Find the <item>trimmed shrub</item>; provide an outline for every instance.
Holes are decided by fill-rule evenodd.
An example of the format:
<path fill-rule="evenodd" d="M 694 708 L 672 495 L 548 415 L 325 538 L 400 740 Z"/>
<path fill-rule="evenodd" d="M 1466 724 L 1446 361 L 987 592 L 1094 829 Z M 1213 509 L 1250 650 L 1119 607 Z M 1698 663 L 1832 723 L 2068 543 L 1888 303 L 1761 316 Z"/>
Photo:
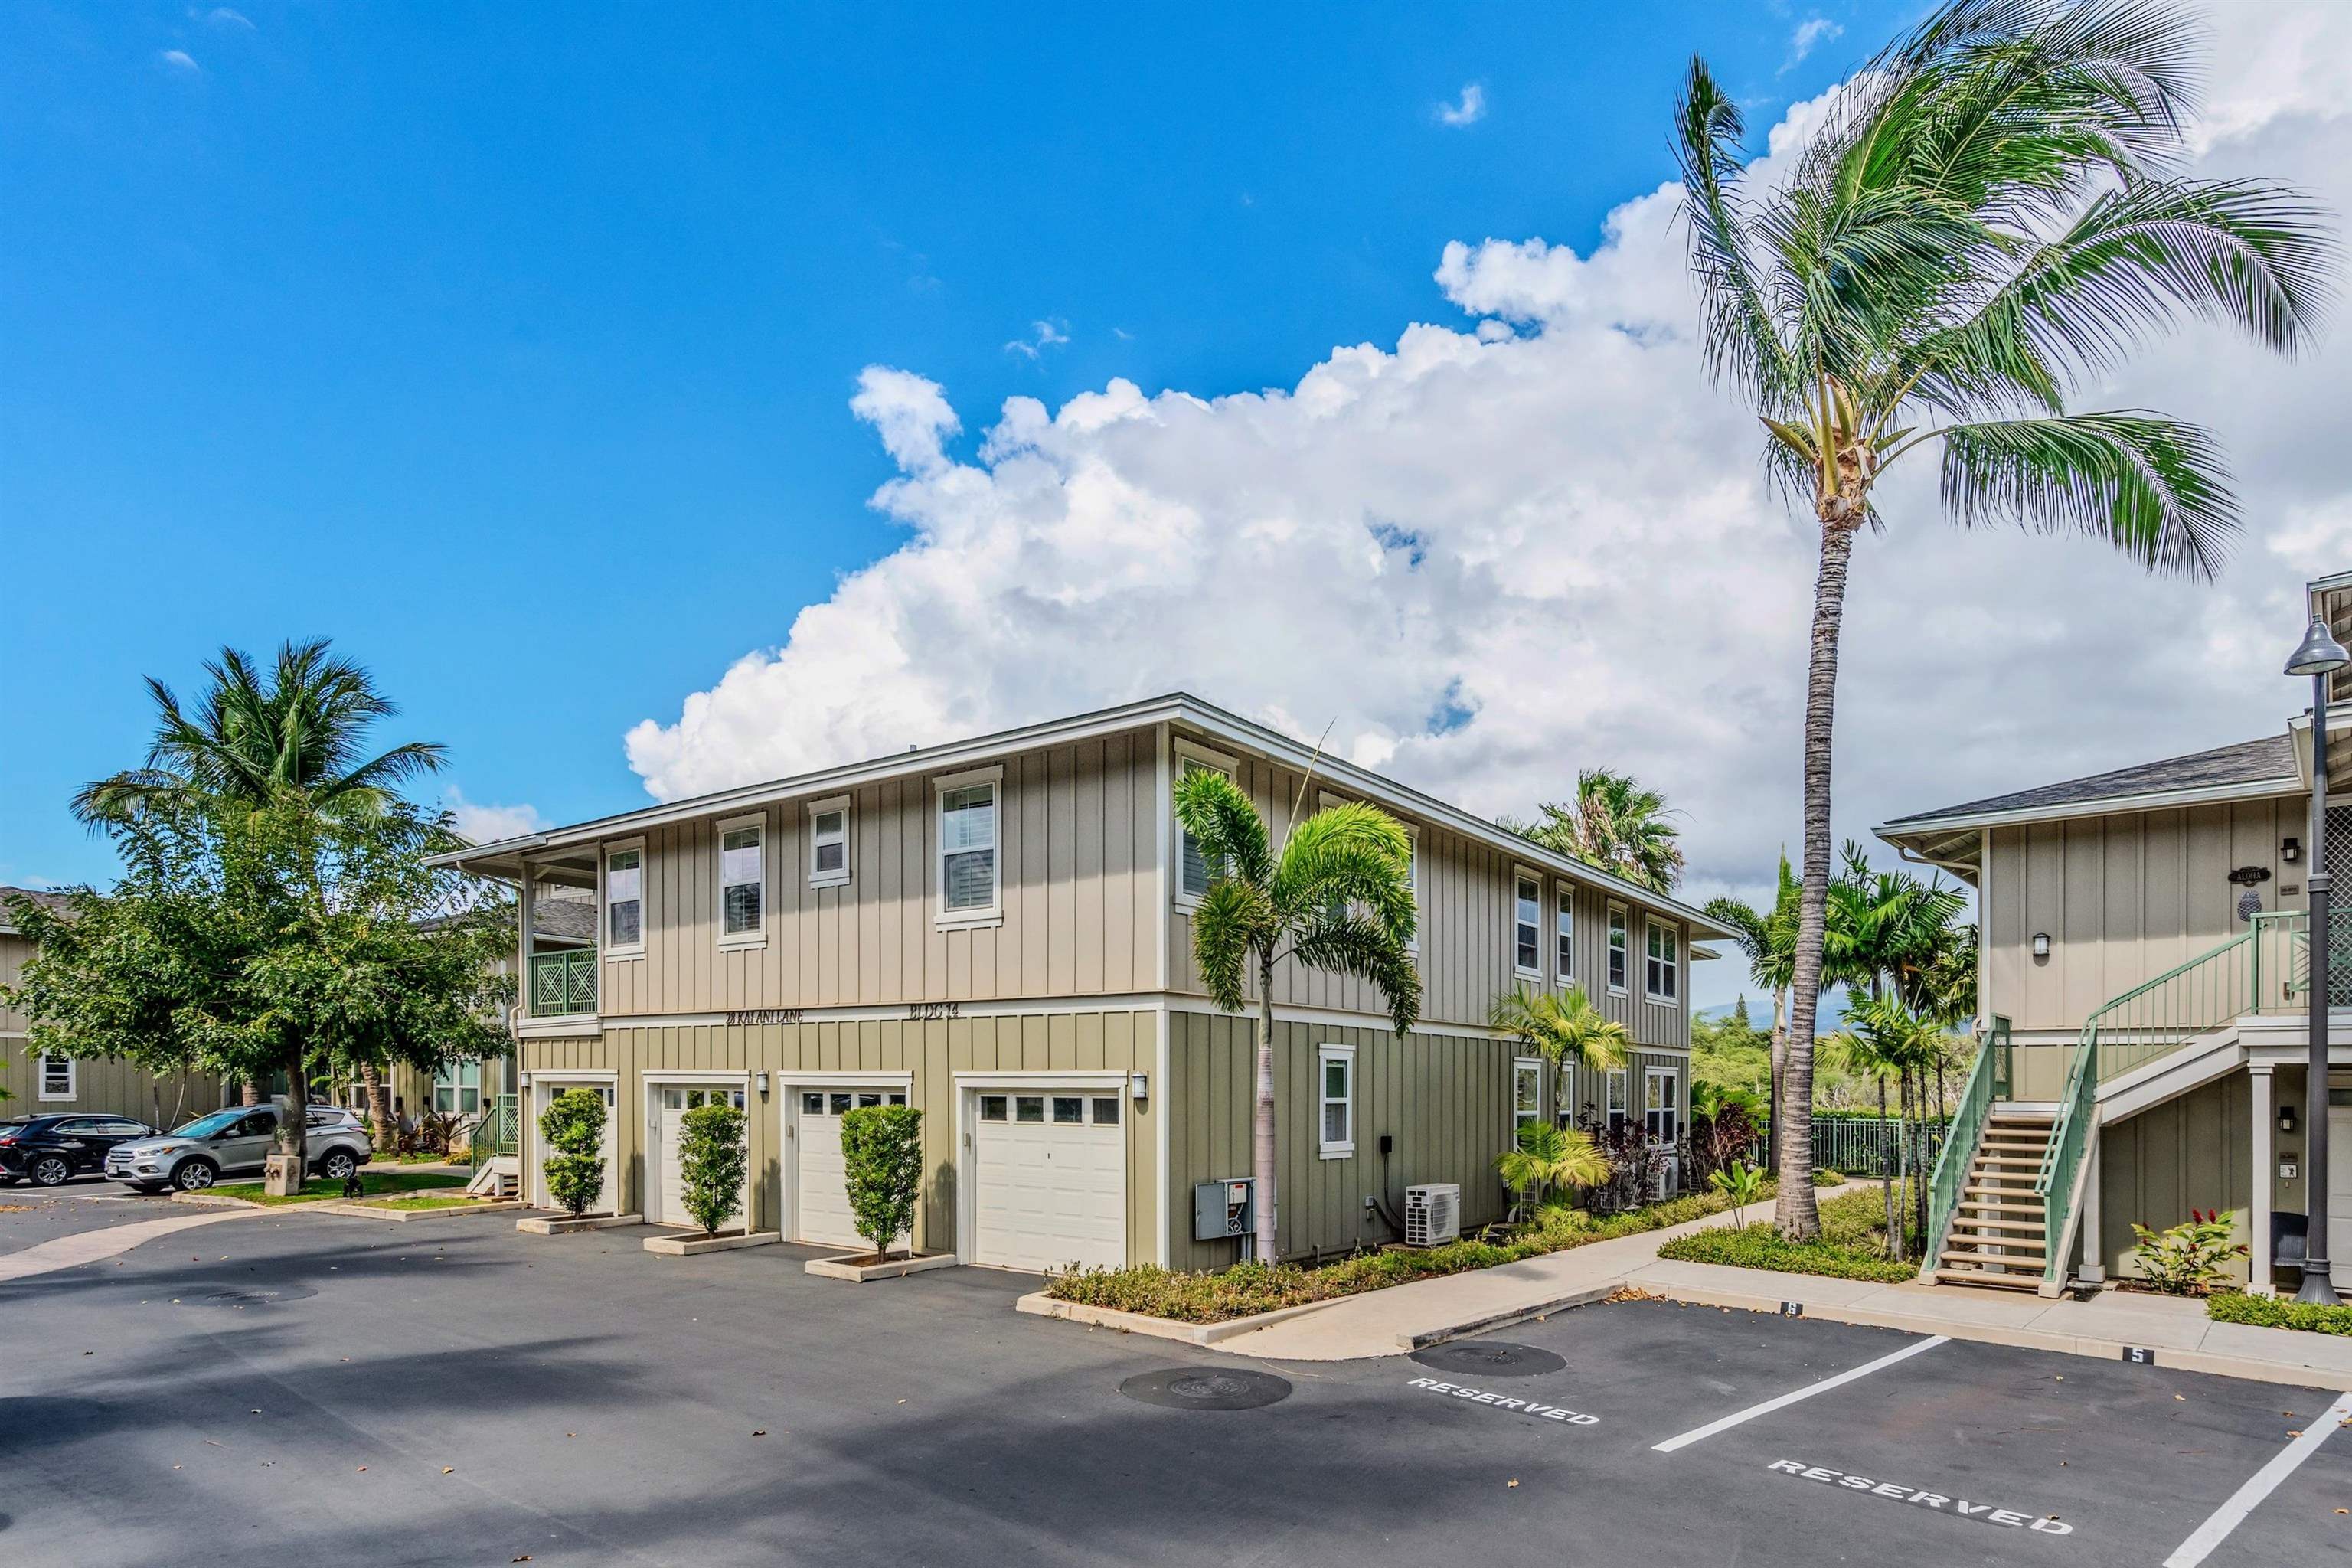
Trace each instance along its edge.
<path fill-rule="evenodd" d="M 1864 1192 L 1829 1200 L 1821 1205 L 1822 1237 L 1811 1243 L 1788 1243 L 1769 1225 L 1740 1229 L 1718 1227 L 1671 1239 L 1658 1249 L 1662 1258 L 1836 1278 L 1895 1282 L 1916 1278 L 1918 1266 L 1886 1258 L 1883 1198 L 1877 1192 Z"/>
<path fill-rule="evenodd" d="M 922 1180 L 921 1111 L 908 1106 L 873 1106 L 850 1110 L 840 1118 L 847 1196 L 856 1227 L 878 1256 L 887 1256 L 899 1237 L 911 1232 Z"/>
<path fill-rule="evenodd" d="M 2352 1305 L 2322 1305 L 2231 1290 L 2216 1291 L 2208 1300 L 2208 1313 L 2211 1321 L 2347 1336 L 2352 1336 Z"/>
<path fill-rule="evenodd" d="M 603 1095 L 594 1089 L 572 1089 L 556 1096 L 541 1117 L 538 1129 L 550 1152 L 543 1160 L 549 1191 L 556 1203 L 575 1217 L 583 1215 L 602 1192 L 605 1164 L 602 1148 L 607 1112 Z"/>
<path fill-rule="evenodd" d="M 721 1100 L 688 1110 L 681 1119 L 678 1153 L 684 1207 L 709 1237 L 740 1212 L 747 1166 L 744 1112 Z"/>

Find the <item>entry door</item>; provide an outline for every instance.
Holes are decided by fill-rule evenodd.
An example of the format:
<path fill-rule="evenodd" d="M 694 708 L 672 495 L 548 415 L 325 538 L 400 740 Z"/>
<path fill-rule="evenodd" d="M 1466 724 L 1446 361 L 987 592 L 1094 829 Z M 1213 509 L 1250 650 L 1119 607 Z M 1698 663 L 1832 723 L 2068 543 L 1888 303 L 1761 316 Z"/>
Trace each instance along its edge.
<path fill-rule="evenodd" d="M 740 1089 L 674 1085 L 656 1089 L 656 1108 L 649 1150 L 653 1179 L 648 1184 L 653 1203 L 646 1217 L 649 1223 L 678 1225 L 692 1224 L 684 1203 L 684 1184 L 677 1152 L 685 1112 L 707 1105 L 730 1104 L 740 1110 L 745 1098 Z M 746 1217 L 739 1211 L 736 1223 L 742 1223 Z"/>
<path fill-rule="evenodd" d="M 1035 1272 L 1089 1267 L 1118 1267 L 1125 1262 L 1122 1100 L 1114 1089 L 979 1093 L 974 1121 L 974 1262 Z"/>
<path fill-rule="evenodd" d="M 601 1152 L 604 1163 L 603 1184 L 597 1198 L 588 1212 L 593 1214 L 613 1214 L 617 1212 L 614 1162 L 614 1088 L 609 1084 L 541 1083 L 538 1088 L 537 1103 L 531 1124 L 533 1142 L 541 1161 L 549 1152 L 544 1140 L 537 1134 L 537 1116 L 545 1110 L 558 1094 L 574 1089 L 587 1089 L 599 1094 L 605 1103 L 606 1115 Z M 542 1165 L 535 1172 L 536 1190 L 533 1195 L 534 1207 L 555 1208 Z"/>
<path fill-rule="evenodd" d="M 868 1088 L 799 1089 L 797 1101 L 795 1190 L 797 1212 L 795 1237 L 804 1242 L 862 1247 L 845 1194 L 845 1169 L 841 1140 L 841 1117 L 852 1108 L 907 1104 L 906 1091 L 877 1086 Z"/>

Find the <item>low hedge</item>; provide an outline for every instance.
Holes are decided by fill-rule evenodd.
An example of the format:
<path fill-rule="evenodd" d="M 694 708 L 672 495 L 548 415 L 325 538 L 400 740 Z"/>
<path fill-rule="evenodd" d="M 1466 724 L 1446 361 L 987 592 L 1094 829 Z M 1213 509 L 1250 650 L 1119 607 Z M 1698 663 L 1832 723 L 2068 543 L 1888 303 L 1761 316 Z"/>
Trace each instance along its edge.
<path fill-rule="evenodd" d="M 2321 1305 L 2237 1291 L 2223 1291 L 2209 1297 L 2208 1312 L 2211 1321 L 2347 1336 L 2352 1336 L 2352 1305 Z"/>
<path fill-rule="evenodd" d="M 1768 1224 L 1738 1228 L 1728 1226 L 1711 1227 L 1667 1241 L 1658 1250 L 1662 1258 L 1835 1278 L 1897 1283 L 1916 1277 L 1918 1264 L 1891 1261 L 1884 1256 L 1885 1208 L 1883 1194 L 1874 1189 L 1831 1199 L 1821 1205 L 1822 1237 L 1808 1244 L 1787 1242 Z"/>
<path fill-rule="evenodd" d="M 1244 1263 L 1216 1271 L 1184 1271 L 1147 1265 L 1071 1272 L 1050 1279 L 1045 1293 L 1056 1300 L 1190 1322 L 1213 1322 L 1372 1290 L 1420 1279 L 1515 1262 L 1606 1239 L 1654 1230 L 1722 1212 L 1729 1205 L 1722 1194 L 1689 1195 L 1602 1217 L 1570 1208 L 1552 1211 L 1538 1224 L 1504 1240 L 1465 1239 L 1435 1247 L 1360 1252 L 1327 1265 Z"/>

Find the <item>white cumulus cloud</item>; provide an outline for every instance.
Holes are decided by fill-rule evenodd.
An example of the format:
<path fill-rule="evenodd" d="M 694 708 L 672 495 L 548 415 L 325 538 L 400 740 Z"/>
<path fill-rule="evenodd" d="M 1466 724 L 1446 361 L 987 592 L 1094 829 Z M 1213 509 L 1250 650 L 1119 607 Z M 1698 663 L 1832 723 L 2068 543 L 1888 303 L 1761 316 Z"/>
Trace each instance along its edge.
<path fill-rule="evenodd" d="M 158 59 L 172 69 L 192 73 L 200 73 L 201 69 L 196 61 L 186 52 L 179 49 L 159 50 Z"/>
<path fill-rule="evenodd" d="M 1458 128 L 1472 125 L 1486 118 L 1487 111 L 1486 94 L 1483 84 L 1473 82 L 1464 86 L 1457 100 L 1452 102 L 1437 104 L 1433 112 L 1438 121 L 1445 126 Z"/>
<path fill-rule="evenodd" d="M 454 784 L 444 790 L 443 805 L 454 816 L 456 830 L 474 844 L 486 844 L 536 832 L 550 825 L 530 805 L 497 805 L 468 802 Z"/>
<path fill-rule="evenodd" d="M 1797 829 L 1800 708 L 1816 540 L 1763 486 L 1754 419 L 1706 384 L 1670 185 L 1621 204 L 1590 252 L 1519 237 L 1445 246 L 1435 276 L 1454 319 L 1403 325 L 1391 341 L 1339 346 L 1283 388 L 1147 392 L 1122 379 L 1051 407 L 1029 396 L 1006 399 L 967 460 L 947 450 L 961 424 L 945 389 L 910 369 L 871 367 L 851 403 L 900 469 L 873 499 L 909 536 L 668 713 L 633 727 L 626 754 L 654 797 L 667 799 L 1181 689 L 1335 749 L 1482 813 L 1519 812 L 1569 792 L 1580 766 L 1628 767 L 1684 809 L 1694 895 L 1762 889 Z M 1838 833 L 1853 836 L 1894 815 L 2276 731 L 2300 699 L 2276 669 L 2301 628 L 2295 594 L 2307 575 L 2352 565 L 2352 473 L 2342 461 L 2341 411 L 2352 399 L 2352 341 L 2285 364 L 2196 325 L 2076 399 L 2078 406 L 2155 406 L 2212 425 L 2230 451 L 2244 503 L 2246 538 L 2217 585 L 2157 581 L 2092 542 L 1953 529 L 1938 516 L 1932 468 L 1895 473 L 1881 497 L 1888 530 L 1859 542 L 1850 595 L 1839 710 Z M 2253 12 L 2219 36 L 2213 95 L 2197 173 L 2283 176 L 2352 211 L 2352 127 L 2317 60 L 2274 95 L 2264 65 L 2284 28 L 2304 58 L 2352 58 L 2352 13 L 2320 6 Z M 1795 106 L 1770 139 L 1786 154 L 1821 104 Z M 1702 1001 L 1739 985 L 1737 963 L 1702 966 Z"/>
<path fill-rule="evenodd" d="M 1787 58 L 1780 71 L 1784 74 L 1809 58 L 1820 44 L 1835 39 L 1843 35 L 1843 29 L 1840 24 L 1817 15 L 1809 16 L 1801 22 L 1791 34 Z"/>

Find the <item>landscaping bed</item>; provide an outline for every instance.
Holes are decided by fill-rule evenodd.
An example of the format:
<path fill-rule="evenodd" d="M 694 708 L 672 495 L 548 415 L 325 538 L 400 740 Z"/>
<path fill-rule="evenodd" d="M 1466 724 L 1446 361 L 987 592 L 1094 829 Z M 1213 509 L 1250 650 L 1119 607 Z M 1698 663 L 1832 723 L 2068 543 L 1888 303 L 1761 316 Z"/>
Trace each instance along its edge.
<path fill-rule="evenodd" d="M 296 1195 L 268 1196 L 260 1182 L 221 1184 L 208 1190 L 211 1195 L 245 1201 L 270 1207 L 306 1203 L 343 1200 L 342 1183 L 323 1178 L 311 1178 Z M 463 1189 L 465 1178 L 444 1173 L 361 1172 L 366 1197 L 392 1196 L 440 1189 Z"/>
<path fill-rule="evenodd" d="M 1894 1262 L 1885 1257 L 1885 1200 L 1881 1191 L 1866 1190 L 1829 1199 L 1821 1204 L 1822 1238 L 1806 1244 L 1784 1241 L 1768 1222 L 1742 1228 L 1727 1226 L 1705 1229 L 1667 1241 L 1658 1248 L 1661 1258 L 1852 1279 L 1898 1282 L 1916 1278 L 1918 1262 Z"/>
<path fill-rule="evenodd" d="M 1056 1276 L 1048 1282 L 1043 1294 L 1055 1300 L 1189 1322 L 1216 1322 L 1369 1291 L 1421 1279 L 1516 1262 L 1600 1241 L 1658 1229 L 1726 1211 L 1728 1199 L 1707 1192 L 1604 1216 L 1562 1209 L 1505 1240 L 1467 1239 L 1424 1249 L 1394 1248 L 1357 1254 L 1327 1265 L 1243 1263 L 1217 1271 L 1181 1271 L 1150 1265 L 1092 1269 Z M 1772 1196 L 1769 1184 L 1760 1197 Z"/>
<path fill-rule="evenodd" d="M 2319 1305 L 2233 1290 L 2215 1292 L 2208 1300 L 2208 1315 L 2211 1321 L 2352 1337 L 2352 1305 Z"/>

